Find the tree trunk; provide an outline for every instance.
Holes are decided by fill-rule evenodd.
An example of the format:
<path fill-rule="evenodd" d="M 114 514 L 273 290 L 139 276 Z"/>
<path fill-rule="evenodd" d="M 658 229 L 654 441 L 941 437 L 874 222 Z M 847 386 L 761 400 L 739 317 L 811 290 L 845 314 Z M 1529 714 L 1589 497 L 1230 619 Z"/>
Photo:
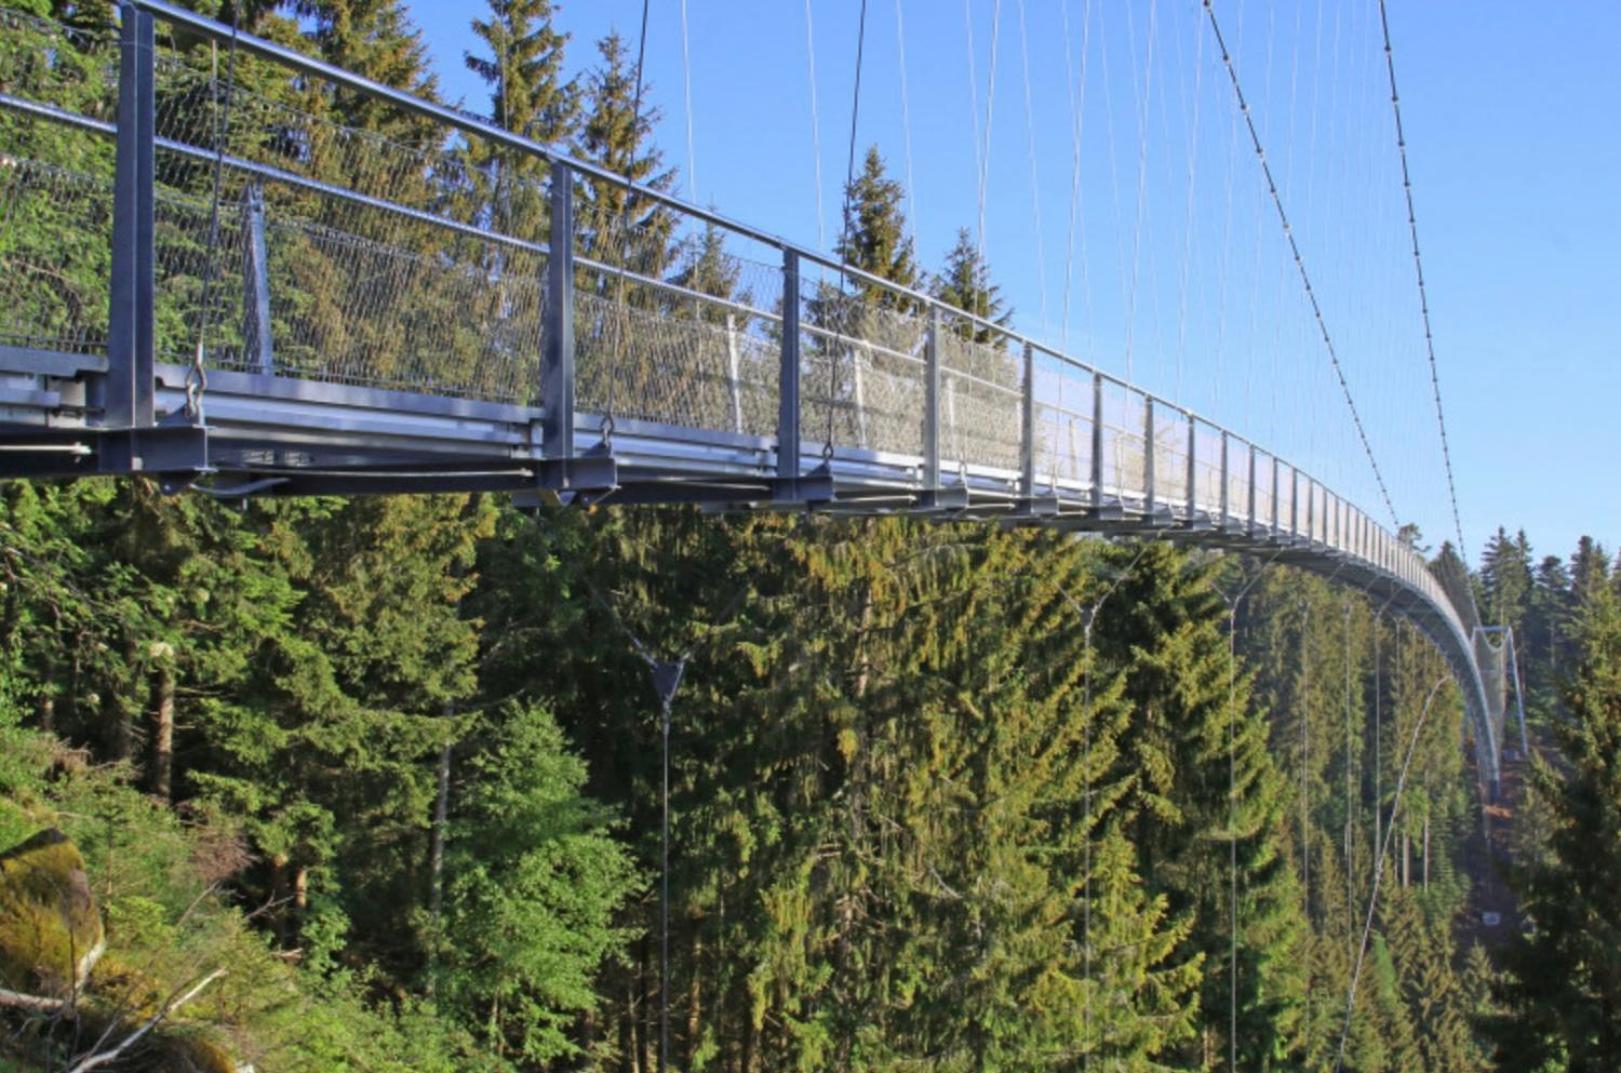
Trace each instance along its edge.
<path fill-rule="evenodd" d="M 430 881 L 429 902 L 430 918 L 436 929 L 441 918 L 443 891 L 443 864 L 448 813 L 448 806 L 453 746 L 448 741 L 441 749 L 437 770 L 437 791 L 430 845 Z"/>
<path fill-rule="evenodd" d="M 1401 859 L 1400 863 L 1401 885 L 1404 889 L 1410 886 L 1410 835 L 1404 830 L 1401 839 Z"/>
<path fill-rule="evenodd" d="M 153 644 L 152 649 L 156 664 L 153 683 L 152 742 L 149 778 L 149 792 L 166 802 L 172 802 L 173 745 L 175 714 L 175 672 L 170 649 L 166 644 Z"/>
<path fill-rule="evenodd" d="M 622 1073 L 635 1073 L 635 1058 L 634 1021 L 636 1016 L 635 987 L 634 977 L 627 973 L 625 979 L 624 1002 L 624 1010 L 618 1024 L 619 1056 L 619 1066 Z"/>
<path fill-rule="evenodd" d="M 692 930 L 692 939 L 690 951 L 689 970 L 691 974 L 686 1025 L 684 1056 L 684 1068 L 692 1069 L 697 1050 L 701 1027 L 702 1004 L 701 985 L 702 974 L 699 968 L 702 955 L 702 945 L 699 921 L 690 919 L 688 923 Z"/>
<path fill-rule="evenodd" d="M 1430 865 L 1430 818 L 1426 816 L 1423 827 L 1422 870 L 1422 886 L 1427 890 L 1429 885 Z"/>

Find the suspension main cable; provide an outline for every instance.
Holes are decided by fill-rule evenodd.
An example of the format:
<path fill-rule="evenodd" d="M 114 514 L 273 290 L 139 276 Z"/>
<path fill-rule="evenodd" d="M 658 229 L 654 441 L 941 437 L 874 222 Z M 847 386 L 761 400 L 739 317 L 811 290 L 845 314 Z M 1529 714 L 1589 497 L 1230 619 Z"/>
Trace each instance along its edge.
<path fill-rule="evenodd" d="M 1468 557 L 1462 528 L 1438 374 L 1430 312 L 1418 236 L 1414 198 L 1411 181 L 1389 29 L 1386 0 L 1379 0 L 1379 10 L 1391 99 L 1402 177 L 1425 342 L 1450 503 L 1460 557 L 1467 563 Z"/>
<path fill-rule="evenodd" d="M 1362 446 L 1393 524 L 1399 525 L 1399 519 L 1348 382 L 1310 277 L 1259 135 L 1252 112 L 1244 95 L 1233 58 L 1227 47 L 1211 0 L 1202 1 L 1240 110 L 1248 130 L 1270 196 L 1318 328 Z"/>

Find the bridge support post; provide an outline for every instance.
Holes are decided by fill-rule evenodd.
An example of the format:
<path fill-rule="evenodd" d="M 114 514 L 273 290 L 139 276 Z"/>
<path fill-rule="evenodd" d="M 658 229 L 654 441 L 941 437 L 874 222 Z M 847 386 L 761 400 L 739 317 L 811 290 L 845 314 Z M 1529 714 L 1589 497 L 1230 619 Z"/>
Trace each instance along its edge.
<path fill-rule="evenodd" d="M 572 167 L 559 159 L 551 167 L 549 238 L 547 265 L 547 301 L 540 397 L 545 408 L 543 428 L 544 452 L 548 459 L 572 460 L 575 454 L 575 420 L 576 384 L 574 320 L 574 208 Z"/>
<path fill-rule="evenodd" d="M 150 12 L 125 4 L 121 13 L 113 226 L 109 300 L 109 365 L 101 401 L 104 424 L 111 432 L 102 439 L 100 465 L 105 472 L 128 472 L 142 467 L 139 431 L 154 425 L 155 295 L 155 68 L 154 17 Z"/>
<path fill-rule="evenodd" d="M 1315 480 L 1308 477 L 1306 484 L 1307 501 L 1306 506 L 1306 531 L 1308 547 L 1317 542 L 1317 531 L 1314 514 L 1317 496 L 1316 491 L 1317 486 Z"/>
<path fill-rule="evenodd" d="M 1188 423 L 1187 458 L 1186 470 L 1187 476 L 1185 488 L 1186 510 L 1187 518 L 1190 523 L 1195 520 L 1198 508 L 1196 455 L 1197 439 L 1197 420 L 1190 411 L 1186 415 Z"/>
<path fill-rule="evenodd" d="M 1034 383 L 1034 350 L 1032 344 L 1026 342 L 1023 349 L 1023 378 L 1021 400 L 1021 495 L 1027 502 L 1034 499 L 1036 474 L 1036 449 Z"/>
<path fill-rule="evenodd" d="M 1104 484 L 1104 426 L 1103 375 L 1099 372 L 1093 372 L 1093 399 L 1090 466 L 1092 491 L 1092 504 L 1094 511 L 1101 513 L 1103 506 Z"/>
<path fill-rule="evenodd" d="M 800 320 L 800 302 L 801 294 L 799 256 L 796 250 L 784 250 L 783 270 L 782 335 L 779 374 L 779 410 L 777 444 L 777 478 L 784 482 L 795 482 L 800 476 L 801 437 L 800 414 L 801 343 Z"/>
<path fill-rule="evenodd" d="M 1155 459 L 1156 451 L 1154 409 L 1154 400 L 1150 397 L 1145 396 L 1144 439 L 1144 514 L 1151 520 L 1155 510 Z"/>
<path fill-rule="evenodd" d="M 1298 470 L 1291 466 L 1290 470 L 1291 476 L 1289 530 L 1290 538 L 1297 538 L 1299 534 L 1300 508 L 1299 497 L 1299 490 L 1300 476 Z"/>
<path fill-rule="evenodd" d="M 263 187 L 258 183 L 249 183 L 244 192 L 244 212 L 246 231 L 243 258 L 243 333 L 244 357 L 255 371 L 263 375 L 273 375 L 274 369 Z"/>
<path fill-rule="evenodd" d="M 941 491 L 939 419 L 941 398 L 940 341 L 942 314 L 940 306 L 931 306 L 925 336 L 925 379 L 924 388 L 925 400 L 922 450 L 924 459 L 923 486 L 925 497 Z"/>
<path fill-rule="evenodd" d="M 1281 462 L 1274 456 L 1272 460 L 1272 466 L 1271 483 L 1272 487 L 1271 518 L 1271 529 L 1275 536 L 1280 528 L 1281 516 L 1281 502 L 1280 498 L 1281 486 Z"/>
<path fill-rule="evenodd" d="M 728 311 L 725 322 L 726 326 L 728 369 L 728 385 L 733 431 L 738 434 L 744 433 L 744 425 L 740 379 L 740 360 L 735 316 Z"/>
<path fill-rule="evenodd" d="M 1249 447 L 1248 475 L 1247 510 L 1248 533 L 1253 536 L 1256 530 L 1257 517 L 1256 452 L 1255 446 L 1252 442 Z"/>
<path fill-rule="evenodd" d="M 1230 451 L 1230 436 L 1224 429 L 1221 434 L 1220 449 L 1219 527 L 1225 531 L 1230 525 L 1230 480 L 1229 473 Z"/>

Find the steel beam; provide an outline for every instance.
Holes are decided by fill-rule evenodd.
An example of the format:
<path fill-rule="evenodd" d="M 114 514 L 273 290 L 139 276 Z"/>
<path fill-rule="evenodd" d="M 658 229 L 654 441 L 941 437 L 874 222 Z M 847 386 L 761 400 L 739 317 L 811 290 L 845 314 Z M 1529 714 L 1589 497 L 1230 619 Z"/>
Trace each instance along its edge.
<path fill-rule="evenodd" d="M 115 152 L 113 229 L 109 278 L 109 368 L 99 394 L 102 426 L 124 432 L 151 427 L 154 423 L 155 295 L 155 65 L 154 22 L 152 14 L 126 3 L 121 9 L 118 93 L 118 127 Z M 103 472 L 127 472 L 139 466 L 138 441 L 133 435 L 107 437 L 98 459 Z"/>
<path fill-rule="evenodd" d="M 574 323 L 574 218 L 573 173 L 570 165 L 559 160 L 552 165 L 549 196 L 549 253 L 546 263 L 547 306 L 544 329 L 540 398 L 545 410 L 542 428 L 544 457 L 564 460 L 575 457 L 576 377 Z"/>

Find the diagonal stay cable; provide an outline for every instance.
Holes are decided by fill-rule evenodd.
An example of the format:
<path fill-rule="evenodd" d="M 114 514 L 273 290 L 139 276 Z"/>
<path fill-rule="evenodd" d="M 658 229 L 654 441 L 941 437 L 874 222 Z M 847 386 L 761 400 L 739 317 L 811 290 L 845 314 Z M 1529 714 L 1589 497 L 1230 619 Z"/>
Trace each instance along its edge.
<path fill-rule="evenodd" d="M 1381 496 L 1395 526 L 1400 526 L 1400 521 L 1345 374 L 1306 266 L 1255 124 L 1254 118 L 1241 86 L 1233 58 L 1227 47 L 1211 0 L 1201 0 L 1213 33 L 1266 183 L 1307 298 L 1362 446 L 1373 473 Z"/>
<path fill-rule="evenodd" d="M 1379 9 L 1399 157 L 1425 342 L 1450 503 L 1460 555 L 1466 563 L 1468 559 L 1461 523 L 1447 429 L 1442 401 L 1426 286 L 1418 236 L 1414 198 L 1411 181 L 1385 0 L 1379 0 Z"/>

